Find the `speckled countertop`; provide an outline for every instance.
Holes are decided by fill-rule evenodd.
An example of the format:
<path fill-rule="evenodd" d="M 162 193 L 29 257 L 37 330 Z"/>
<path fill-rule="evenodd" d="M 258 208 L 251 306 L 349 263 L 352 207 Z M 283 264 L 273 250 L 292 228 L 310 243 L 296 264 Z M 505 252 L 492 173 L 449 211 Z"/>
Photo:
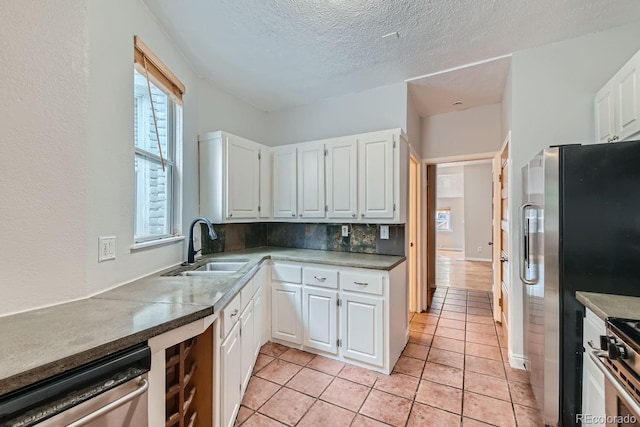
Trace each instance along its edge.
<path fill-rule="evenodd" d="M 615 317 L 631 319 L 636 319 L 640 318 L 640 297 L 636 297 L 610 294 L 586 292 L 577 291 L 576 296 L 577 300 L 590 309 L 598 316 L 605 321 L 609 317 Z"/>
<path fill-rule="evenodd" d="M 390 270 L 404 261 L 405 257 L 284 248 L 264 247 L 239 251 L 220 253 L 206 259 L 247 261 L 246 265 L 236 273 L 218 276 L 161 276 L 178 268 L 174 266 L 158 274 L 138 280 L 90 298 L 0 318 L 0 336 L 2 343 L 0 354 L 0 391 L 1 395 L 133 345 L 170 330 L 218 312 L 234 297 L 266 259 L 384 270 Z"/>

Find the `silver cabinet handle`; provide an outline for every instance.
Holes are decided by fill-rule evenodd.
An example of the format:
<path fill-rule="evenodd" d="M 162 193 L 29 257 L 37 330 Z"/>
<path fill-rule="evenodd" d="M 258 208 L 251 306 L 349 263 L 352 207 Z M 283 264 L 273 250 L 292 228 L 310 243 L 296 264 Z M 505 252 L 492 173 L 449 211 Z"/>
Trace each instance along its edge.
<path fill-rule="evenodd" d="M 362 215 L 361 213 L 361 217 L 364 218 L 365 216 L 364 212 Z"/>
<path fill-rule="evenodd" d="M 326 281 L 326 277 L 319 277 L 314 275 L 313 277 L 317 280 L 321 282 L 325 282 Z"/>
<path fill-rule="evenodd" d="M 292 213 L 292 217 L 295 217 L 297 215 L 294 213 Z"/>
<path fill-rule="evenodd" d="M 237 309 L 235 309 L 231 315 L 230 316 L 230 317 L 234 317 L 238 315 L 239 310 Z"/>
<path fill-rule="evenodd" d="M 228 217 L 232 217 L 234 215 L 231 213 L 229 213 Z"/>
<path fill-rule="evenodd" d="M 357 214 L 356 216 L 356 213 L 352 213 L 352 217 L 355 218 L 356 218 Z"/>
<path fill-rule="evenodd" d="M 354 281 L 354 284 L 361 286 L 368 286 L 368 283 L 366 282 L 360 282 Z"/>
<path fill-rule="evenodd" d="M 530 239 L 529 226 L 526 214 L 527 209 L 534 205 L 531 203 L 523 203 L 520 208 L 521 232 L 522 242 L 521 244 L 522 254 L 520 254 L 520 265 L 519 272 L 521 281 L 528 285 L 536 284 L 538 280 L 537 273 L 535 278 L 531 279 L 526 278 L 526 274 L 525 272 L 530 262 Z"/>
<path fill-rule="evenodd" d="M 300 212 L 299 217 L 303 217 L 303 214 L 301 213 Z"/>
<path fill-rule="evenodd" d="M 68 425 L 67 427 L 79 427 L 85 425 L 99 417 L 107 413 L 112 411 L 122 405 L 145 393 L 149 389 L 149 384 L 146 379 L 142 378 L 139 383 L 137 389 L 129 393 L 93 412 L 83 417 Z"/>

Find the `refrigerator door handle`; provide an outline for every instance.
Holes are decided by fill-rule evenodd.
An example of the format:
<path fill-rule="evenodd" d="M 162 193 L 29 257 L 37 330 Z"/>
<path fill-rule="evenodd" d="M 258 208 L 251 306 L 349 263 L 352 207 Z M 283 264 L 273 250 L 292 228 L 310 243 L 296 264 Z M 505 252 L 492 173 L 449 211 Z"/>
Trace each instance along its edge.
<path fill-rule="evenodd" d="M 531 203 L 525 203 L 520 206 L 521 234 L 523 242 L 522 251 L 520 255 L 520 265 L 519 272 L 521 281 L 529 286 L 537 283 L 537 277 L 530 279 L 528 278 L 526 273 L 531 260 L 530 255 L 530 244 L 531 240 L 529 230 L 529 223 L 526 215 L 527 209 L 534 205 Z"/>

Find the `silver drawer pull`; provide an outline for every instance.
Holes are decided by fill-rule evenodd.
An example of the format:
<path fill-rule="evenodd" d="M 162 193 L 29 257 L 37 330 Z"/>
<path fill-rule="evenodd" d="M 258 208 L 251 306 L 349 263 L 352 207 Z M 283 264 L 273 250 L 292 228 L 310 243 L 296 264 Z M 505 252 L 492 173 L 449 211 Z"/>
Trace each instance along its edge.
<path fill-rule="evenodd" d="M 360 282 L 354 281 L 354 284 L 361 286 L 368 286 L 368 283 L 366 282 Z"/>
<path fill-rule="evenodd" d="M 237 309 L 235 309 L 231 315 L 230 316 L 230 317 L 234 317 L 238 315 L 239 310 Z"/>
<path fill-rule="evenodd" d="M 319 277 L 314 275 L 314 278 L 317 280 L 321 282 L 325 282 L 326 281 L 326 277 Z"/>

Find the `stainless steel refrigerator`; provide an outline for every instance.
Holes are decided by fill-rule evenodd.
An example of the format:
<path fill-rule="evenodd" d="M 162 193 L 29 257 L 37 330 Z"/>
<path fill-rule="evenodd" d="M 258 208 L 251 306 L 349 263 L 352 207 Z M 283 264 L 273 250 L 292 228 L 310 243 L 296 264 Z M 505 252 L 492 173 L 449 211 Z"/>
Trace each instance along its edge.
<path fill-rule="evenodd" d="M 524 336 L 526 365 L 537 402 L 547 426 L 577 426 L 576 416 L 581 410 L 582 364 L 582 323 L 585 308 L 574 298 L 576 290 L 640 296 L 640 140 L 611 144 L 571 145 L 548 148 L 539 153 L 522 169 L 523 203 L 520 209 L 520 278 L 524 287 Z"/>

